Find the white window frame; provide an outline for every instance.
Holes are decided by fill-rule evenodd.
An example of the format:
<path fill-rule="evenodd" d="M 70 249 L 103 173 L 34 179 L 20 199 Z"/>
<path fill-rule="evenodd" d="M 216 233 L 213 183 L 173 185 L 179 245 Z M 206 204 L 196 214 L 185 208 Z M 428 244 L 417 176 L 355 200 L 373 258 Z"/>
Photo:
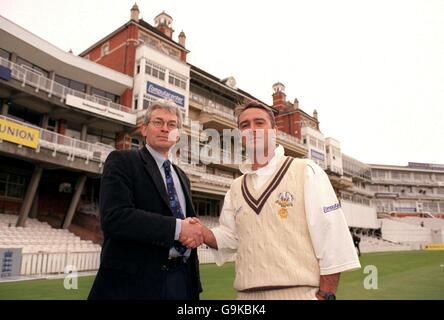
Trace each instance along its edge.
<path fill-rule="evenodd" d="M 184 90 L 188 89 L 187 88 L 187 82 L 188 82 L 187 78 L 174 72 L 169 71 L 168 83 L 173 85 Z"/>
<path fill-rule="evenodd" d="M 145 64 L 145 74 L 147 74 L 151 76 L 160 80 L 165 81 L 166 75 L 166 68 L 158 64 L 151 61 L 147 60 Z M 163 74 L 163 78 L 159 76 L 162 72 Z M 153 71 L 156 71 L 157 74 L 155 75 Z"/>

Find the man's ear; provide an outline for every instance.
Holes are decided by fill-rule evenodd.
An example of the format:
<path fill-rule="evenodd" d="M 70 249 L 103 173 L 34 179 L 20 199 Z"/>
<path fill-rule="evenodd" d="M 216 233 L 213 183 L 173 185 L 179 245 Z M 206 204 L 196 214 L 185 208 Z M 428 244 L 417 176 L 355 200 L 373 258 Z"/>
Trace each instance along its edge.
<path fill-rule="evenodd" d="M 143 137 L 147 137 L 146 136 L 147 125 L 146 124 L 142 124 L 141 128 L 141 132 Z"/>

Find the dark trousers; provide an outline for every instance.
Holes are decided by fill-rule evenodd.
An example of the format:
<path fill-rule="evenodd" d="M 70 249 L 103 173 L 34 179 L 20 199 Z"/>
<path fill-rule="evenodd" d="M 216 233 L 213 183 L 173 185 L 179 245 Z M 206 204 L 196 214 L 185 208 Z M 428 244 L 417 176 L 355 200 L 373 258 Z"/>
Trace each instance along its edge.
<path fill-rule="evenodd" d="M 191 300 L 192 298 L 191 283 L 190 279 L 191 279 L 188 269 L 188 267 L 185 263 L 175 267 L 169 268 L 164 286 L 162 292 L 162 299 L 167 300 Z"/>

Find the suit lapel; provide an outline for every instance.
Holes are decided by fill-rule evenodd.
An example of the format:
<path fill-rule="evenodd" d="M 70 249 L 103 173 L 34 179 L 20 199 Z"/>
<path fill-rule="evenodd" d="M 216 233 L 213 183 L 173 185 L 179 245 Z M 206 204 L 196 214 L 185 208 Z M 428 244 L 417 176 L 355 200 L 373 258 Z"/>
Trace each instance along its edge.
<path fill-rule="evenodd" d="M 163 179 L 161 175 L 158 167 L 154 159 L 146 148 L 142 147 L 139 152 L 144 163 L 144 167 L 148 174 L 152 179 L 154 184 L 160 195 L 162 200 L 163 200 L 169 209 L 170 207 L 167 195 L 167 191 L 164 184 Z"/>

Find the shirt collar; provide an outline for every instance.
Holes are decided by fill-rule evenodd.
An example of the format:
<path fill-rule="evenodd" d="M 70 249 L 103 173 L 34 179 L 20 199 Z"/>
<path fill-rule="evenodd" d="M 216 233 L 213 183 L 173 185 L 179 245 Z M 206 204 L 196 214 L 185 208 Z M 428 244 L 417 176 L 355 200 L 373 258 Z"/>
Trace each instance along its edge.
<path fill-rule="evenodd" d="M 267 165 L 263 167 L 256 170 L 252 170 L 251 165 L 250 163 L 244 163 L 240 165 L 240 171 L 244 174 L 270 175 L 274 173 L 276 171 L 277 165 L 280 161 L 285 155 L 284 148 L 280 145 L 276 147 L 274 156 L 271 159 Z"/>
<path fill-rule="evenodd" d="M 168 155 L 168 159 L 165 159 L 163 155 L 154 149 L 147 143 L 145 145 L 147 149 L 153 157 L 156 162 L 157 166 L 158 164 L 159 169 L 162 168 L 163 164 L 166 160 L 170 160 L 171 162 L 171 156 L 170 152 Z"/>

